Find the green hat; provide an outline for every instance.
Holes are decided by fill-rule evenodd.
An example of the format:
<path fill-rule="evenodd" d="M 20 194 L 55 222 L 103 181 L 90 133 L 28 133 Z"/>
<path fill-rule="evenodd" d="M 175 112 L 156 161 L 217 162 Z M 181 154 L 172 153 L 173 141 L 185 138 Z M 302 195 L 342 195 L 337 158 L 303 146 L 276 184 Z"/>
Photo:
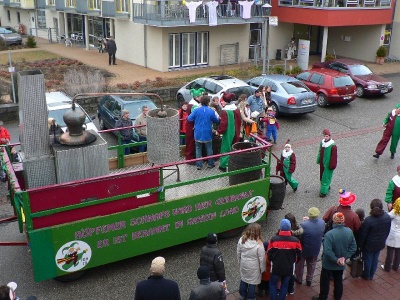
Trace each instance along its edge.
<path fill-rule="evenodd" d="M 400 103 L 398 105 L 397 103 L 395 107 L 396 109 L 400 108 Z"/>
<path fill-rule="evenodd" d="M 192 89 L 190 90 L 190 94 L 195 98 L 201 96 L 202 96 L 202 95 L 205 91 L 205 89 L 204 88 L 200 88 L 198 89 Z"/>
<path fill-rule="evenodd" d="M 311 207 L 308 211 L 308 214 L 309 218 L 315 219 L 313 218 L 318 218 L 318 217 L 320 213 L 319 209 L 315 207 Z"/>

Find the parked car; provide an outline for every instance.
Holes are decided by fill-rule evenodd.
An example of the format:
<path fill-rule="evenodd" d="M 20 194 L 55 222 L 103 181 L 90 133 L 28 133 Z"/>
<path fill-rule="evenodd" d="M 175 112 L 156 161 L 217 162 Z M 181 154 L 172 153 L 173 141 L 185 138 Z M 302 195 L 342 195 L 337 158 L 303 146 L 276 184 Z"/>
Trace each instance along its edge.
<path fill-rule="evenodd" d="M 12 32 L 12 31 L 2 27 L 0 27 L 0 41 L 2 41 L 8 45 L 21 45 L 22 43 L 22 38 L 20 34 Z"/>
<path fill-rule="evenodd" d="M 249 80 L 248 83 L 251 87 L 257 88 L 261 85 L 271 87 L 272 106 L 276 114 L 282 113 L 283 114 L 302 114 L 314 112 L 317 106 L 316 99 L 316 94 L 309 89 L 304 83 L 293 77 L 285 75 L 263 75 L 261 76 L 255 77 Z"/>
<path fill-rule="evenodd" d="M 361 63 L 355 60 L 349 59 L 335 59 L 337 60 L 314 64 L 313 68 L 318 68 L 322 67 L 332 69 L 346 74 L 350 76 L 356 85 L 357 96 L 362 97 L 372 95 L 380 95 L 392 92 L 393 90 L 393 86 L 391 81 L 379 75 L 373 73 L 368 67 Z"/>
<path fill-rule="evenodd" d="M 66 132 L 67 127 L 63 119 L 64 113 L 71 109 L 72 99 L 62 92 L 56 91 L 58 92 L 51 92 L 45 93 L 46 100 L 48 112 L 48 117 L 51 117 L 55 119 L 56 123 L 60 125 L 63 131 Z M 82 111 L 85 116 L 85 121 L 84 125 L 86 130 L 94 130 L 96 133 L 98 130 L 92 121 L 96 116 L 89 117 L 89 116 L 86 112 L 80 105 L 76 103 L 76 109 Z"/>
<path fill-rule="evenodd" d="M 319 106 L 326 106 L 330 104 L 348 103 L 352 101 L 356 98 L 356 87 L 353 81 L 349 76 L 335 70 L 323 68 L 316 68 L 300 73 L 295 77 L 300 80 L 317 95 L 317 102 Z"/>
<path fill-rule="evenodd" d="M 122 109 L 127 109 L 130 113 L 130 117 L 133 123 L 141 112 L 144 105 L 148 106 L 150 110 L 157 108 L 155 104 L 151 99 L 146 96 L 130 96 L 127 98 L 123 98 L 116 96 L 111 95 L 107 95 L 102 97 L 98 106 L 98 110 L 97 110 L 99 121 L 99 126 L 101 130 L 110 129 L 115 128 L 116 121 L 120 118 Z M 117 131 L 113 132 L 117 135 Z"/>
<path fill-rule="evenodd" d="M 184 100 L 188 102 L 193 98 L 190 92 L 191 89 L 195 89 L 204 88 L 205 90 L 211 98 L 215 96 L 221 97 L 222 92 L 230 93 L 234 93 L 237 99 L 241 94 L 251 95 L 254 91 L 254 88 L 252 88 L 245 82 L 237 78 L 225 75 L 221 75 L 217 76 L 213 76 L 205 77 L 198 78 L 190 82 L 178 90 L 176 97 L 177 97 L 179 107 Z"/>

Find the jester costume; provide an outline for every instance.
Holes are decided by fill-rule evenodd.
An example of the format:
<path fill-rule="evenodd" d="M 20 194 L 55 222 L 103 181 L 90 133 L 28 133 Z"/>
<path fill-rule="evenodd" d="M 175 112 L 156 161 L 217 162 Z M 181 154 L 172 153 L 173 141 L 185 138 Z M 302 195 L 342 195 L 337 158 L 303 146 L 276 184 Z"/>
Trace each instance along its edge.
<path fill-rule="evenodd" d="M 220 117 L 220 123 L 217 129 L 217 133 L 222 134 L 221 153 L 226 153 L 231 151 L 232 144 L 236 143 L 240 141 L 240 135 L 241 121 L 242 123 L 240 112 L 236 105 L 229 102 L 234 99 L 235 95 L 233 94 L 224 95 L 224 100 L 227 104 L 222 111 Z M 229 156 L 223 156 L 220 160 L 220 170 L 226 171 L 227 165 L 228 167 Z"/>
<path fill-rule="evenodd" d="M 195 150 L 194 129 L 194 122 L 187 121 L 186 124 L 186 141 L 185 158 L 186 160 L 190 160 L 195 158 Z M 189 103 L 187 107 L 187 113 L 188 115 L 198 107 L 199 107 L 199 101 L 195 100 L 202 96 L 206 89 L 202 88 L 198 88 L 200 89 L 192 89 L 191 88 L 190 93 L 193 97 L 193 98 Z"/>
<path fill-rule="evenodd" d="M 337 147 L 334 141 L 330 138 L 326 141 L 324 138 L 321 142 L 317 158 L 317 162 L 320 166 L 320 197 L 325 197 L 328 193 L 330 188 L 333 172 L 337 165 Z M 322 133 L 330 136 L 330 132 L 325 129 Z"/>
<path fill-rule="evenodd" d="M 292 174 L 294 173 L 296 166 L 296 158 L 295 154 L 291 148 L 291 144 L 286 144 L 284 150 L 282 151 L 281 158 L 276 167 L 276 173 L 280 172 L 280 176 L 284 177 L 287 184 L 288 183 L 294 191 L 297 191 L 298 183 L 293 177 L 292 179 Z M 286 151 L 286 149 L 287 148 L 290 150 Z"/>
<path fill-rule="evenodd" d="M 395 109 L 389 112 L 387 116 L 383 122 L 384 125 L 386 125 L 381 139 L 376 148 L 374 157 L 378 158 L 382 154 L 391 138 L 391 143 L 390 148 L 391 156 L 392 160 L 396 151 L 400 136 L 400 119 L 398 109 L 400 109 L 400 104 L 397 104 Z"/>
<path fill-rule="evenodd" d="M 398 174 L 393 177 L 389 182 L 387 189 L 385 198 L 385 202 L 389 204 L 394 204 L 394 203 L 400 196 L 400 175 L 399 177 L 400 171 L 400 166 L 398 167 L 397 168 L 397 172 Z"/>

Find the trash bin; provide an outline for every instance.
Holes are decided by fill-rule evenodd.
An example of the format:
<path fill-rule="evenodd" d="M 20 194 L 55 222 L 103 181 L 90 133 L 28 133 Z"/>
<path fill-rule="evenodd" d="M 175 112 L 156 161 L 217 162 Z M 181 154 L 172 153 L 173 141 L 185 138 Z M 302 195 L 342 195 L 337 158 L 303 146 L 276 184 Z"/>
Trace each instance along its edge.
<path fill-rule="evenodd" d="M 229 159 L 228 168 L 229 171 L 234 171 L 254 166 L 257 166 L 261 164 L 261 149 L 256 149 L 256 150 L 235 154 L 230 155 Z M 228 176 L 230 185 L 234 185 L 242 183 L 256 180 L 260 179 L 261 175 L 261 171 L 260 169 L 242 173 Z M 247 142 L 239 142 L 232 145 L 232 150 L 242 150 L 257 147 L 257 143 Z"/>
<path fill-rule="evenodd" d="M 282 58 L 282 49 L 277 49 L 276 52 L 276 60 L 281 60 Z"/>
<path fill-rule="evenodd" d="M 275 175 L 271 175 L 270 178 L 270 197 L 269 201 L 268 210 L 278 210 L 282 208 L 282 207 L 286 192 L 286 186 L 285 179 L 281 176 Z"/>

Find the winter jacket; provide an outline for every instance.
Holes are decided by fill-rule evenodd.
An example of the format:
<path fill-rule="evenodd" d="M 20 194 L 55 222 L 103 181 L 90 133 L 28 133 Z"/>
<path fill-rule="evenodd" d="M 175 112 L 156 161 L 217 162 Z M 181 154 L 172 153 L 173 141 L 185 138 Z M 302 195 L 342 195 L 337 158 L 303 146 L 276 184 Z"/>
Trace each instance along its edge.
<path fill-rule="evenodd" d="M 293 236 L 290 231 L 284 231 L 280 230 L 278 234 L 272 237 L 268 246 L 267 254 L 272 266 L 271 274 L 286 276 L 293 275 L 294 269 L 294 264 L 301 259 L 301 255 L 302 247 L 299 239 Z"/>
<path fill-rule="evenodd" d="M 135 292 L 134 300 L 181 300 L 180 293 L 179 287 L 176 282 L 172 280 L 166 279 L 162 276 L 158 276 L 152 275 L 146 280 L 141 281 L 137 284 Z"/>
<path fill-rule="evenodd" d="M 391 225 L 390 232 L 386 241 L 386 245 L 392 247 L 396 248 L 400 248 L 400 215 L 396 215 L 393 210 L 392 211 L 388 213 L 388 214 L 391 219 Z"/>
<path fill-rule="evenodd" d="M 208 244 L 201 249 L 200 260 L 200 266 L 207 266 L 210 271 L 210 277 L 211 281 L 217 281 L 221 282 L 226 280 L 225 273 L 224 260 L 223 262 L 222 252 L 218 249 L 216 244 Z"/>
<path fill-rule="evenodd" d="M 251 95 L 253 96 L 248 97 L 247 102 L 250 106 L 251 112 L 257 111 L 262 115 L 263 115 L 265 108 L 264 102 L 262 98 L 260 97 L 256 97 L 255 95 Z"/>
<path fill-rule="evenodd" d="M 333 206 L 329 208 L 326 212 L 323 217 L 324 222 L 327 223 L 332 217 L 336 212 L 342 212 L 345 218 L 345 226 L 351 229 L 354 234 L 357 234 L 361 226 L 361 224 L 360 220 L 358 216 L 355 212 L 352 211 L 350 206 L 343 206 L 339 205 L 339 209 L 338 206 Z"/>
<path fill-rule="evenodd" d="M 367 250 L 370 252 L 374 252 L 379 251 L 385 248 L 385 242 L 389 234 L 391 226 L 391 219 L 387 213 L 382 210 L 378 208 L 374 208 L 371 212 L 371 215 L 366 218 L 365 219 L 360 229 L 359 237 L 358 242 L 358 247 L 363 250 Z"/>
<path fill-rule="evenodd" d="M 197 287 L 192 289 L 191 292 L 189 300 L 224 300 L 226 299 L 226 295 L 225 291 L 220 283 L 215 282 L 211 282 L 211 281 L 207 279 L 205 280 L 200 280 L 200 286 Z"/>
<path fill-rule="evenodd" d="M 108 40 L 106 44 L 106 49 L 109 54 L 115 54 L 117 50 L 117 48 L 116 44 L 114 40 Z"/>
<path fill-rule="evenodd" d="M 355 252 L 357 247 L 355 239 L 353 233 L 350 228 L 346 227 L 342 224 L 333 224 L 333 229 L 327 232 L 324 237 L 323 244 L 322 263 L 322 267 L 327 270 L 343 270 L 346 268 L 345 265 L 341 266 L 337 264 L 337 260 L 342 257 L 346 259 L 351 257 Z"/>
<path fill-rule="evenodd" d="M 315 218 L 304 221 L 300 224 L 303 229 L 303 235 L 301 240 L 302 248 L 302 257 L 313 257 L 318 256 L 322 243 L 322 238 L 324 234 L 325 222 L 321 219 Z"/>
<path fill-rule="evenodd" d="M 140 114 L 139 114 L 135 121 L 135 126 L 144 125 L 146 125 L 146 126 L 135 128 L 136 131 L 138 135 L 143 137 L 147 137 L 147 120 L 147 116 L 142 113 Z"/>
<path fill-rule="evenodd" d="M 128 129 L 126 129 L 120 130 L 121 135 L 123 140 L 126 141 L 130 141 L 133 139 L 133 135 L 132 128 Z M 121 118 L 120 119 L 116 121 L 115 126 L 117 128 L 123 127 L 127 127 L 132 126 L 132 122 L 131 119 L 127 119 Z"/>
<path fill-rule="evenodd" d="M 243 245 L 242 240 L 242 236 L 237 245 L 237 257 L 240 267 L 240 272 L 241 280 L 246 283 L 255 285 L 261 283 L 261 274 L 266 270 L 265 250 L 263 244 L 255 240 L 248 239 Z"/>
<path fill-rule="evenodd" d="M 219 120 L 214 111 L 210 107 L 202 105 L 202 106 L 197 108 L 188 116 L 187 120 L 194 123 L 194 137 L 195 141 L 202 142 L 207 142 L 212 141 L 212 123 L 218 123 Z"/>

